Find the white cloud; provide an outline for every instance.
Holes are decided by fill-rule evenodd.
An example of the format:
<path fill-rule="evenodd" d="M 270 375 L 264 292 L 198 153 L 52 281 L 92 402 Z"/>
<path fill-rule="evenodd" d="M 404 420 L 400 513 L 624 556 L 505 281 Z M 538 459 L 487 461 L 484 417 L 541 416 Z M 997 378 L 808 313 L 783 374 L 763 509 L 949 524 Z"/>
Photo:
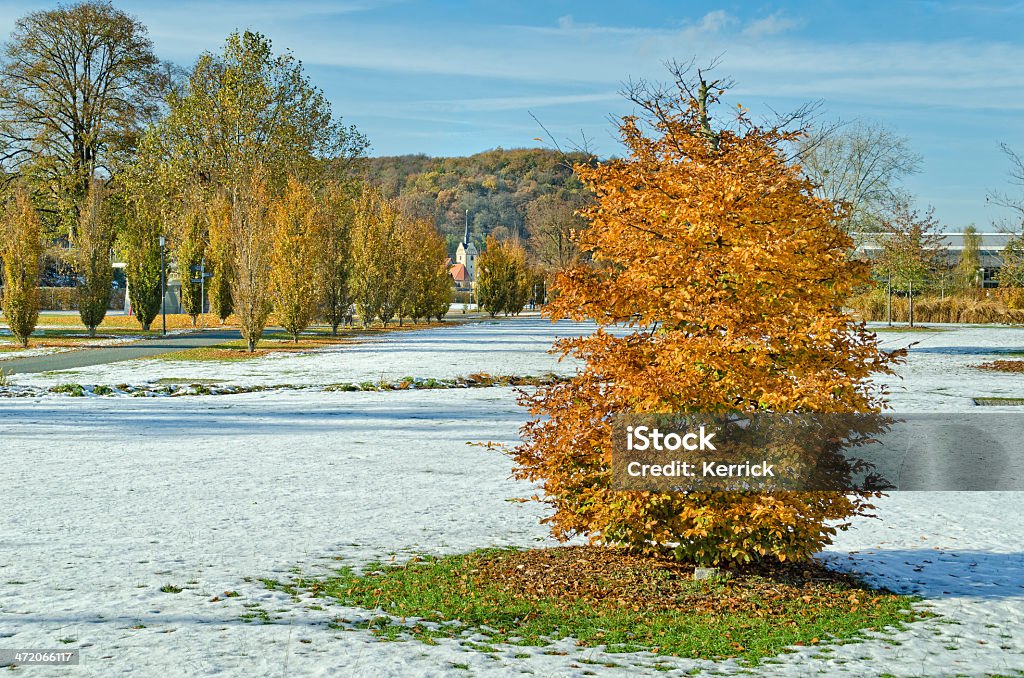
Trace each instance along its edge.
<path fill-rule="evenodd" d="M 721 31 L 735 21 L 725 10 L 715 10 L 703 16 L 697 27 L 701 32 L 712 33 L 716 33 Z"/>
<path fill-rule="evenodd" d="M 801 26 L 801 22 L 787 17 L 783 16 L 781 11 L 766 17 L 752 21 L 742 31 L 743 35 L 753 38 L 760 38 L 778 35 L 795 29 Z"/>

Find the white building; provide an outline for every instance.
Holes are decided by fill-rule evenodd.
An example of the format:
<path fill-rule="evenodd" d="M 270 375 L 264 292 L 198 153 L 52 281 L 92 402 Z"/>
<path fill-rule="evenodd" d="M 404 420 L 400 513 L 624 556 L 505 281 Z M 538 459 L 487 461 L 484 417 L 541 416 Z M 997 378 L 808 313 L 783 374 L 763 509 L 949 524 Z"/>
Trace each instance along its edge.
<path fill-rule="evenodd" d="M 462 265 L 465 269 L 465 276 L 471 286 L 475 281 L 475 262 L 478 255 L 478 252 L 475 246 L 470 240 L 468 214 L 466 224 L 464 239 L 459 245 L 456 252 L 456 265 Z"/>
<path fill-rule="evenodd" d="M 1008 241 L 1015 234 L 1002 232 L 979 232 L 975 234 L 979 239 L 979 258 L 980 262 L 979 279 L 984 287 L 998 287 L 998 274 L 1003 262 L 1002 255 Z M 940 238 L 936 246 L 943 251 L 947 265 L 951 267 L 956 265 L 964 248 L 964 233 L 960 232 L 939 233 Z M 857 245 L 855 252 L 871 260 L 881 256 L 884 244 L 884 235 L 871 233 L 853 233 L 853 237 Z"/>

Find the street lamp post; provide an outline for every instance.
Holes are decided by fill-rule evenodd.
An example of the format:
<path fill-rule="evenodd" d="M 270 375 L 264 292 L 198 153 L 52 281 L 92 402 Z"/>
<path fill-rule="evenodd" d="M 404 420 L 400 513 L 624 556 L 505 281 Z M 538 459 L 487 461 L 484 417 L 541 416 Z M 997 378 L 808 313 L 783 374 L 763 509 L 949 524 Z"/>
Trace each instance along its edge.
<path fill-rule="evenodd" d="M 162 329 L 162 334 L 165 336 L 167 332 L 166 321 L 166 308 L 165 304 L 166 300 L 165 258 L 165 237 L 160 235 L 159 240 L 161 259 L 160 281 L 161 299 Z"/>
<path fill-rule="evenodd" d="M 888 326 L 892 327 L 892 296 L 891 273 L 887 277 L 887 303 L 886 310 L 887 320 Z"/>

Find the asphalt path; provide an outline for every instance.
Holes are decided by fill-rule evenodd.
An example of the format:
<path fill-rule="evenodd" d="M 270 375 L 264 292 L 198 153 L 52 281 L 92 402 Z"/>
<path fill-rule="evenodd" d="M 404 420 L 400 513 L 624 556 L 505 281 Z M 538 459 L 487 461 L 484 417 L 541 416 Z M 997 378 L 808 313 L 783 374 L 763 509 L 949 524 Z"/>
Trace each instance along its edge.
<path fill-rule="evenodd" d="M 0 361 L 0 368 L 6 374 L 23 374 L 72 369 L 154 356 L 167 353 L 215 345 L 242 338 L 238 330 L 213 330 L 179 334 L 98 348 L 81 349 L 25 358 Z"/>

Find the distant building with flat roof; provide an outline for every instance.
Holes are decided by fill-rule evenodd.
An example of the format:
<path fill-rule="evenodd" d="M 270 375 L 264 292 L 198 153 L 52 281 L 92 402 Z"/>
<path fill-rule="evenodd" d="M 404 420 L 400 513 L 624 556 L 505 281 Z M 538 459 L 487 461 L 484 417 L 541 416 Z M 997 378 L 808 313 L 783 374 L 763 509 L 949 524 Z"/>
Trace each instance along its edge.
<path fill-rule="evenodd" d="M 985 287 L 998 287 L 998 273 L 1003 264 L 1003 252 L 1009 240 L 1015 236 L 1011 233 L 999 232 L 979 233 L 974 234 L 980 238 L 979 249 L 980 266 Z M 852 236 L 858 244 L 854 252 L 868 259 L 876 259 L 882 255 L 884 234 L 876 233 L 856 233 Z M 951 267 L 956 265 L 964 248 L 964 232 L 940 234 L 939 246 L 945 254 L 946 263 Z"/>

